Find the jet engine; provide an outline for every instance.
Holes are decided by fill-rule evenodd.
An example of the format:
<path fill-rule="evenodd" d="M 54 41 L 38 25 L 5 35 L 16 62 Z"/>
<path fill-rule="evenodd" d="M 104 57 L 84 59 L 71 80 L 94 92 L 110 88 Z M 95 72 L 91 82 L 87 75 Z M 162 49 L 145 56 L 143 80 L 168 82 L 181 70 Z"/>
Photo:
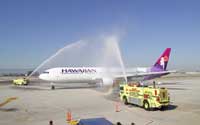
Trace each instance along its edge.
<path fill-rule="evenodd" d="M 111 78 L 103 78 L 102 81 L 103 85 L 106 86 L 112 86 L 113 84 L 113 79 Z"/>

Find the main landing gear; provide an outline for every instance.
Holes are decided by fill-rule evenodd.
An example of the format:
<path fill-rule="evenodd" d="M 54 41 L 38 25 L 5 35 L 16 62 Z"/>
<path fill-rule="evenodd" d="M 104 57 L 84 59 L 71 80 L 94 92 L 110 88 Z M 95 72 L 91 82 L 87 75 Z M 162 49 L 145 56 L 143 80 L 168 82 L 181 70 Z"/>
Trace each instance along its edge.
<path fill-rule="evenodd" d="M 55 90 L 55 87 L 54 83 L 49 84 L 51 85 L 51 90 Z"/>

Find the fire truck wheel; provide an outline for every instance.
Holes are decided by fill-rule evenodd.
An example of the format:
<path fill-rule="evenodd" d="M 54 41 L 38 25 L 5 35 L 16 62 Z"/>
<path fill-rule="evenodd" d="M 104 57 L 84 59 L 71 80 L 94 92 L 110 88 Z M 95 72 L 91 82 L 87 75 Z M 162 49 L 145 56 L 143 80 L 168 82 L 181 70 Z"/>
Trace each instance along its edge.
<path fill-rule="evenodd" d="M 125 105 L 128 105 L 128 101 L 126 97 L 123 97 L 123 101 Z"/>
<path fill-rule="evenodd" d="M 148 101 L 145 100 L 143 104 L 144 109 L 149 111 L 150 107 Z"/>

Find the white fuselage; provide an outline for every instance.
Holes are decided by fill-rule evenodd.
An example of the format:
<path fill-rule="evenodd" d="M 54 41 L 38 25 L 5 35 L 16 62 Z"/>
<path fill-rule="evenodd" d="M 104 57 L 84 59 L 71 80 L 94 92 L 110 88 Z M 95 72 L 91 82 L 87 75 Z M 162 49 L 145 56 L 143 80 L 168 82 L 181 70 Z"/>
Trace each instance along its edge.
<path fill-rule="evenodd" d="M 60 68 L 55 68 L 49 69 L 42 73 L 39 77 L 40 79 L 52 82 L 56 82 L 73 83 L 91 83 L 104 82 L 109 82 L 113 81 L 114 77 L 117 75 L 122 75 L 123 73 L 123 71 L 118 68 L 111 68 L 109 69 L 97 67 L 58 67 Z M 131 68 L 133 69 L 129 69 L 128 72 L 143 72 L 147 71 L 147 68 Z"/>

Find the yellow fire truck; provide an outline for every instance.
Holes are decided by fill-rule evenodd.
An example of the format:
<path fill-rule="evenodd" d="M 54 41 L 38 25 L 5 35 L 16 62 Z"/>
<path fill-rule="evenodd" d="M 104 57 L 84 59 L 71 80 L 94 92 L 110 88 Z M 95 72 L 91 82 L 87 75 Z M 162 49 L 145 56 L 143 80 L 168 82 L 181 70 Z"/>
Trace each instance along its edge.
<path fill-rule="evenodd" d="M 146 110 L 149 110 L 155 108 L 164 109 L 168 107 L 170 100 L 169 94 L 167 89 L 165 88 L 163 88 L 155 87 L 155 82 L 153 86 L 142 86 L 139 84 L 120 84 L 120 98 L 124 103 L 125 105 L 130 104 L 132 104 L 137 105 L 142 107 Z"/>
<path fill-rule="evenodd" d="M 13 80 L 13 84 L 16 85 L 28 85 L 29 84 L 29 80 L 25 78 L 20 78 Z"/>

